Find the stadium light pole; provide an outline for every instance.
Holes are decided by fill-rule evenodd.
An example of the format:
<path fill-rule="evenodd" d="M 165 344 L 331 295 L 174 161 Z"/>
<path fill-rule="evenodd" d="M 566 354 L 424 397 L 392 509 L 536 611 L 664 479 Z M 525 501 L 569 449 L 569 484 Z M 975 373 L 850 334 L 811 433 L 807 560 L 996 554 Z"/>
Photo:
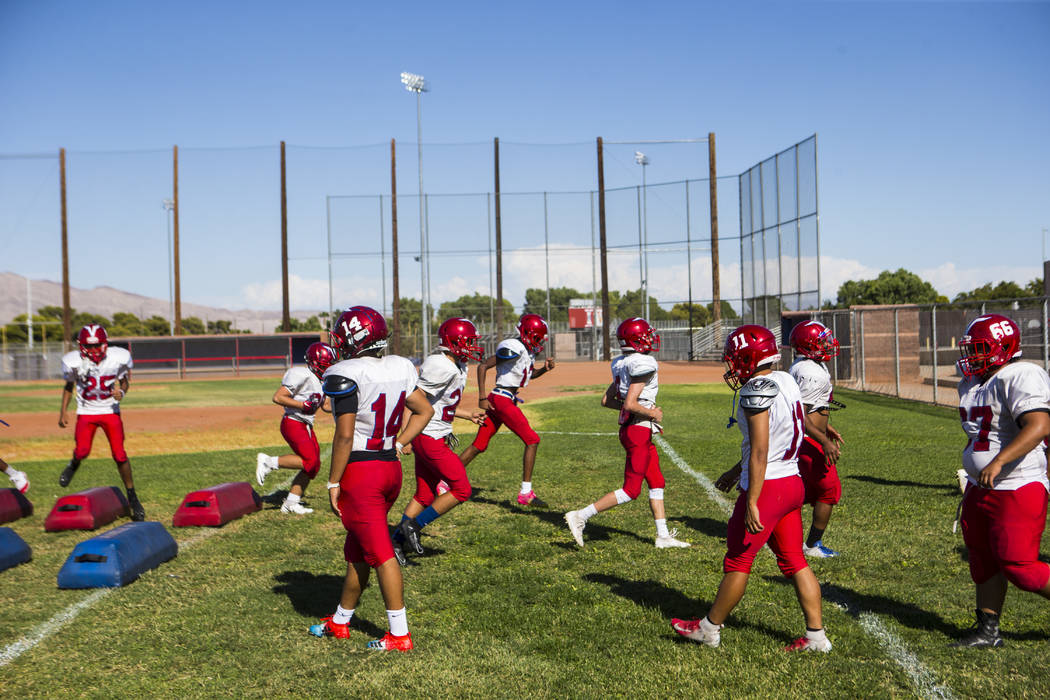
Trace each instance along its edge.
<path fill-rule="evenodd" d="M 172 272 L 172 247 L 171 214 L 174 208 L 174 199 L 163 199 L 162 206 L 165 211 L 168 238 L 167 243 L 168 261 L 169 283 L 169 314 L 170 323 L 169 332 L 170 336 L 174 336 L 174 298 Z"/>
<path fill-rule="evenodd" d="M 409 92 L 415 92 L 417 99 L 417 154 L 419 185 L 419 215 L 421 258 L 421 295 L 422 337 L 422 352 L 425 358 L 429 353 L 429 322 L 427 309 L 428 305 L 427 253 L 428 249 L 425 230 L 424 217 L 422 151 L 421 122 L 421 94 L 430 90 L 423 76 L 402 71 L 400 78 L 402 83 Z"/>
<path fill-rule="evenodd" d="M 651 320 L 651 311 L 648 290 L 648 271 L 647 250 L 648 246 L 647 225 L 647 195 L 646 168 L 649 163 L 648 156 L 642 152 L 636 150 L 635 155 L 635 160 L 642 168 L 642 215 L 644 243 L 642 250 L 642 258 L 641 262 L 644 270 L 642 289 L 644 301 L 645 316 L 647 320 Z"/>

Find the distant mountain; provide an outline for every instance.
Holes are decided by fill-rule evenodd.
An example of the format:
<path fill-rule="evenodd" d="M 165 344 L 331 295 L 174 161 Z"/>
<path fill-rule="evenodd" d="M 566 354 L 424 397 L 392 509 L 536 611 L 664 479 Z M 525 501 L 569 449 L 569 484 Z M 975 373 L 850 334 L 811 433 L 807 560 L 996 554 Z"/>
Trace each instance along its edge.
<path fill-rule="evenodd" d="M 170 313 L 169 300 L 148 297 L 104 286 L 86 290 L 70 286 L 70 304 L 75 310 L 100 314 L 110 318 L 114 312 L 129 312 L 143 319 L 157 314 L 168 320 Z M 281 312 L 265 310 L 232 310 L 182 302 L 182 317 L 195 316 L 203 320 L 231 320 L 237 329 L 248 329 L 255 333 L 272 333 L 281 322 Z M 15 317 L 26 312 L 27 286 L 25 277 L 11 272 L 0 272 L 0 326 L 8 323 Z M 42 306 L 62 306 L 62 290 L 61 283 L 45 280 L 30 280 L 31 304 L 34 312 Z M 290 313 L 293 317 L 303 320 L 320 312 L 297 310 Z"/>

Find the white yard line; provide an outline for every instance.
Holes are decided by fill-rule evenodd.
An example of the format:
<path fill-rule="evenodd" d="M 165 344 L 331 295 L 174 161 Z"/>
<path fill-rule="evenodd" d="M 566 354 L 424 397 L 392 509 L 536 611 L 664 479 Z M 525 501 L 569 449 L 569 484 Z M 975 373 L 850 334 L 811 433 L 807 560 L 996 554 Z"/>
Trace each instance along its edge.
<path fill-rule="evenodd" d="M 872 612 L 862 610 L 841 591 L 834 590 L 825 595 L 826 599 L 843 609 L 846 613 L 858 620 L 863 631 L 870 636 L 889 658 L 893 660 L 905 673 L 911 681 L 915 691 L 920 697 L 944 700 L 954 700 L 955 696 L 947 686 L 938 683 L 935 675 L 905 644 L 903 640 L 893 632 Z M 733 503 L 717 490 L 710 479 L 691 468 L 688 464 L 671 446 L 662 435 L 654 435 L 653 440 L 680 470 L 694 478 L 716 504 L 727 514 L 732 514 Z"/>
<path fill-rule="evenodd" d="M 7 665 L 54 634 L 76 618 L 80 613 L 92 607 L 106 596 L 119 588 L 101 588 L 92 592 L 79 601 L 58 612 L 47 621 L 35 627 L 31 632 L 0 650 L 0 667 Z M 221 532 L 219 528 L 209 528 L 177 543 L 178 549 L 180 553 Z M 279 491 L 288 488 L 292 482 L 291 477 L 263 498 L 272 496 Z"/>

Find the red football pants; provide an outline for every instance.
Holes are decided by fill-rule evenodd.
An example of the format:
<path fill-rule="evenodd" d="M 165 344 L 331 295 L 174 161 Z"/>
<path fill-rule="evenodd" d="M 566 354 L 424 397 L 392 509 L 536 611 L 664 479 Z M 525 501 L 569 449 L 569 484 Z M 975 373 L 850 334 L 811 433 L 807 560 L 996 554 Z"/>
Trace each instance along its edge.
<path fill-rule="evenodd" d="M 480 452 L 486 451 L 491 438 L 499 429 L 504 424 L 527 445 L 537 444 L 541 441 L 537 433 L 532 429 L 524 415 L 514 400 L 500 394 L 490 393 L 487 398 L 490 406 L 486 414 L 486 421 L 480 428 L 472 444 Z"/>
<path fill-rule="evenodd" d="M 280 432 L 293 451 L 303 461 L 303 470 L 312 480 L 317 474 L 320 467 L 320 453 L 319 444 L 311 425 L 295 419 L 286 415 L 282 420 L 280 426 Z"/>
<path fill-rule="evenodd" d="M 664 487 L 665 481 L 660 466 L 657 450 L 652 441 L 652 430 L 648 427 L 637 425 L 625 425 L 620 428 L 619 439 L 626 452 L 626 457 L 623 487 L 624 492 L 634 500 L 640 495 L 641 484 L 644 479 L 650 489 Z"/>
<path fill-rule="evenodd" d="M 109 443 L 112 457 L 117 464 L 129 461 L 124 446 L 124 428 L 120 414 L 104 414 L 96 415 L 78 414 L 74 432 L 75 441 L 74 458 L 80 460 L 87 458 L 91 451 L 94 436 L 97 429 L 101 427 Z"/>
<path fill-rule="evenodd" d="M 805 486 L 805 503 L 815 503 L 819 502 L 834 505 L 840 502 L 842 489 L 836 466 L 832 464 L 828 464 L 820 444 L 809 436 L 805 436 L 799 452 L 798 461 L 798 467 Z"/>
<path fill-rule="evenodd" d="M 437 439 L 421 434 L 412 443 L 415 460 L 416 489 L 413 499 L 425 508 L 433 503 L 438 482 L 443 480 L 449 485 L 449 489 L 460 503 L 470 499 L 472 488 L 463 465 L 457 454 L 448 447 L 444 439 Z"/>
<path fill-rule="evenodd" d="M 396 460 L 370 460 L 348 463 L 340 482 L 340 494 L 338 502 L 342 522 L 347 533 L 344 545 L 344 556 L 347 562 L 365 562 L 376 568 L 394 556 L 387 520 L 388 513 L 400 493 L 402 478 L 401 463 Z"/>
<path fill-rule="evenodd" d="M 748 532 L 745 526 L 747 494 L 741 490 L 728 525 L 727 540 L 727 552 L 724 559 L 723 569 L 725 573 L 733 571 L 750 573 L 753 561 L 759 550 L 768 542 L 770 548 L 776 556 L 777 564 L 785 576 L 790 577 L 808 566 L 802 551 L 803 544 L 801 510 L 804 494 L 803 482 L 798 475 L 765 481 L 758 502 L 759 516 L 764 529 L 755 535 Z"/>
<path fill-rule="evenodd" d="M 1030 483 L 1016 490 L 989 490 L 969 484 L 964 497 L 961 518 L 964 540 L 968 549 L 971 577 L 976 584 L 984 583 L 1001 571 L 1009 581 L 1023 590 L 1034 591 L 1042 589 L 1050 579 L 1050 565 L 1039 561 L 1039 545 L 1046 521 L 1048 498 L 1047 489 L 1040 483 Z"/>

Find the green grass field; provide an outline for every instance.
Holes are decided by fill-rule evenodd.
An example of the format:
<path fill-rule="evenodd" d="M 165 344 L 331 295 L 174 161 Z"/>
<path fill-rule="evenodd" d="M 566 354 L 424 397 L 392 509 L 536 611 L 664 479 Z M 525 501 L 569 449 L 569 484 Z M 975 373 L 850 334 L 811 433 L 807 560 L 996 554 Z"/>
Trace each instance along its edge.
<path fill-rule="evenodd" d="M 710 649 L 682 640 L 669 627 L 668 618 L 703 615 L 721 578 L 726 513 L 698 482 L 661 453 L 669 519 L 692 549 L 656 550 L 654 527 L 644 498 L 595 517 L 587 524 L 585 549 L 575 547 L 561 516 L 621 485 L 623 453 L 614 433 L 616 414 L 597 406 L 597 395 L 527 403 L 526 410 L 543 437 L 533 483 L 550 510 L 524 510 L 513 501 L 520 476 L 521 442 L 502 432 L 469 469 L 476 496 L 424 530 L 427 553 L 405 569 L 406 600 L 416 650 L 410 654 L 369 654 L 363 646 L 386 629 L 384 607 L 376 585 L 363 592 L 350 641 L 311 638 L 306 627 L 335 608 L 344 571 L 341 524 L 324 506 L 323 481 L 309 488 L 316 514 L 298 518 L 282 515 L 271 501 L 263 511 L 216 529 L 174 529 L 180 556 L 124 588 L 103 593 L 57 590 L 54 577 L 73 545 L 89 533 L 43 533 L 42 522 L 57 495 L 61 461 L 27 462 L 36 514 L 10 524 L 33 548 L 34 561 L 0 573 L 0 662 L 58 613 L 90 599 L 79 615 L 0 668 L 0 695 L 5 697 L 108 696 L 203 697 L 230 696 L 451 697 L 1046 697 L 1050 675 L 1043 663 L 1050 634 L 1050 603 L 1011 588 L 1003 621 L 1006 648 L 957 652 L 946 645 L 971 622 L 973 598 L 961 537 L 950 532 L 959 496 L 954 477 L 963 440 L 954 411 L 838 390 L 848 408 L 832 418 L 847 440 L 840 468 L 845 492 L 825 539 L 844 556 L 812 564 L 825 589 L 825 624 L 835 647 L 831 654 L 786 654 L 780 649 L 805 629 L 793 590 L 767 555 L 757 558 L 748 592 L 723 631 L 721 649 Z M 739 432 L 725 429 L 731 398 L 724 386 L 680 386 L 661 389 L 667 442 L 690 467 L 712 480 L 738 458 Z M 225 481 L 251 479 L 255 450 L 134 458 L 137 487 L 149 517 L 167 524 L 186 491 Z M 85 461 L 72 486 L 118 484 L 112 461 L 100 457 Z M 249 380 L 226 387 L 232 406 L 261 391 Z M 409 457 L 399 511 L 411 495 L 412 463 Z M 282 452 L 275 429 L 275 442 L 259 450 Z M 605 436 L 550 434 L 607 431 Z M 282 481 L 272 475 L 265 493 Z"/>

